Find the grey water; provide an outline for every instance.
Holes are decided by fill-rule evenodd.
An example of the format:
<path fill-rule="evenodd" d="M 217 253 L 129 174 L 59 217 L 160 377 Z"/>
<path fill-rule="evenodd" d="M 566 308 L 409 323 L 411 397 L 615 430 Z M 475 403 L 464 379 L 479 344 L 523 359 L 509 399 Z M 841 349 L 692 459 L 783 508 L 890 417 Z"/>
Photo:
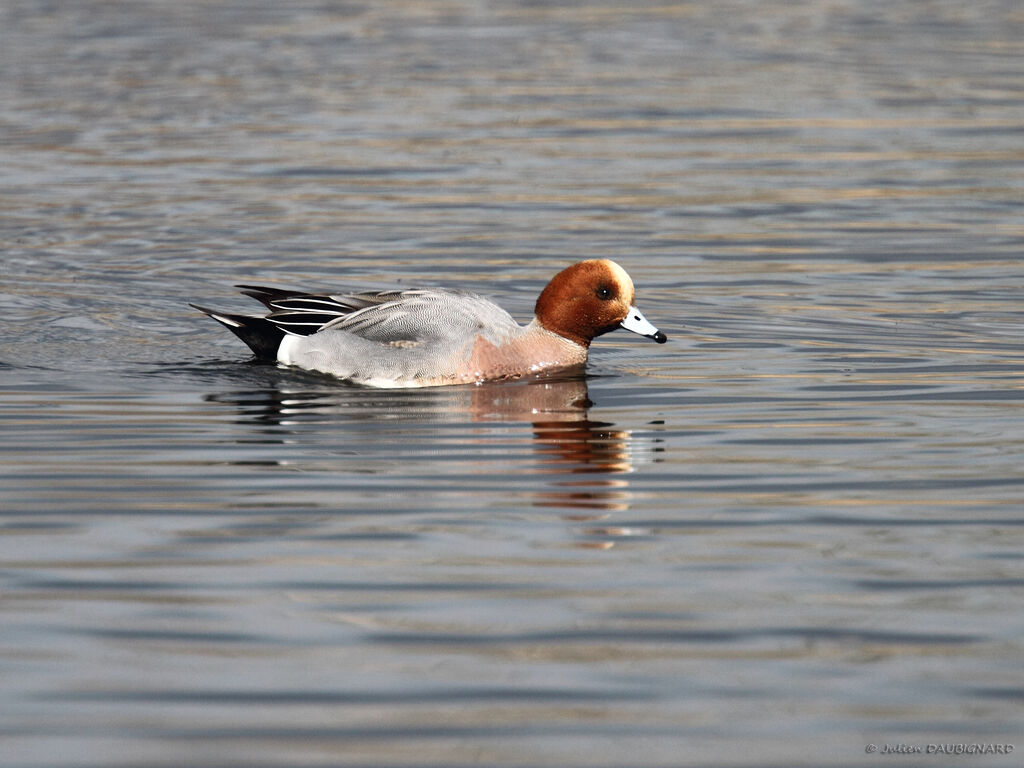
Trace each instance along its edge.
<path fill-rule="evenodd" d="M 738 766 L 1019 765 L 1024 747 L 1024 19 L 1018 2 L 678 1 L 135 2 L 7 0 L 0 13 L 0 765 L 39 768 L 207 766 Z M 664 346 L 620 332 L 596 341 L 587 374 L 452 388 L 381 392 L 249 361 L 246 348 L 187 302 L 245 310 L 236 282 L 335 290 L 435 284 L 484 292 L 526 322 L 539 289 L 561 266 L 588 257 L 615 258 L 635 279 L 638 307 L 670 337 Z"/>

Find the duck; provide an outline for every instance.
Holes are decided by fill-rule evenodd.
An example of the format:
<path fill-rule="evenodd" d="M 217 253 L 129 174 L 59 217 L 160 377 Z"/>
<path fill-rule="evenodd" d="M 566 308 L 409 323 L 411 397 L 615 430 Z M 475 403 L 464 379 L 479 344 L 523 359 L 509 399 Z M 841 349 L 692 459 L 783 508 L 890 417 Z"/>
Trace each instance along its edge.
<path fill-rule="evenodd" d="M 469 384 L 523 377 L 585 366 L 591 342 L 597 337 L 621 328 L 664 344 L 668 338 L 636 308 L 633 281 L 620 265 L 605 258 L 575 262 L 557 273 L 539 294 L 531 322 L 521 326 L 509 313 L 482 295 L 458 289 L 427 288 L 332 294 L 309 293 L 252 285 L 237 285 L 242 294 L 260 301 L 268 311 L 260 316 L 221 312 L 195 304 L 190 305 L 227 327 L 249 347 L 256 358 L 332 376 L 352 384 L 381 388 L 403 388 Z"/>

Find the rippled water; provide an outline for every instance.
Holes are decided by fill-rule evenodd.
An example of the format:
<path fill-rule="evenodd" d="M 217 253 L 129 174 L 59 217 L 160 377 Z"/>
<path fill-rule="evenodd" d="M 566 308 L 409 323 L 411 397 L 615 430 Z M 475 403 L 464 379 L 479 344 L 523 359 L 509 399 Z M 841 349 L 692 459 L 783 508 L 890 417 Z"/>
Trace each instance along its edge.
<path fill-rule="evenodd" d="M 0 424 L 0 675 L 0 764 L 14 766 L 471 766 L 1018 765 L 1021 755 L 1024 613 L 1024 15 L 1015 2 L 651 2 L 123 3 L 16 1 L 0 4 Z M 343 288 L 436 283 L 489 293 L 524 321 L 541 286 L 561 265 L 588 256 L 616 258 L 635 278 L 640 309 L 671 338 L 663 347 L 620 333 L 597 341 L 587 377 L 383 393 L 247 361 L 245 348 L 186 302 L 245 308 L 233 282 Z M 991 746 L 988 752 L 945 756 L 959 745 Z M 884 754 L 903 745 L 932 755 Z"/>

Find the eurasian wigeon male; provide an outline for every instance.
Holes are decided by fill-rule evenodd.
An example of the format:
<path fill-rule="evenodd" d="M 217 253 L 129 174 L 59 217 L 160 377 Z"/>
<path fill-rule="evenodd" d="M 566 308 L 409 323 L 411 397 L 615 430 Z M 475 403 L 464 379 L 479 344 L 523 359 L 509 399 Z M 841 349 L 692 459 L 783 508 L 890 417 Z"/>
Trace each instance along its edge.
<path fill-rule="evenodd" d="M 236 286 L 271 310 L 263 317 L 223 313 L 192 305 L 229 328 L 260 358 L 332 375 L 357 384 L 384 388 L 436 386 L 515 378 L 550 370 L 584 366 L 592 339 L 621 327 L 662 344 L 668 339 L 635 308 L 633 281 L 622 267 L 610 260 L 586 260 L 573 265 L 556 274 L 538 297 L 532 322 L 522 327 L 505 311 L 484 297 L 465 291 L 434 288 L 333 295 L 322 295 L 251 286 Z"/>

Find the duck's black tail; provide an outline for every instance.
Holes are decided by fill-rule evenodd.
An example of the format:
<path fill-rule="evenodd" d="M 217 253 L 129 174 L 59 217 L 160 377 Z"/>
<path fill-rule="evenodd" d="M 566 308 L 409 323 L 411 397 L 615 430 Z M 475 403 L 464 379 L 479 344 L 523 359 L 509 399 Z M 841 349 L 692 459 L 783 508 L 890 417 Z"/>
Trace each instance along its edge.
<path fill-rule="evenodd" d="M 193 304 L 189 305 L 221 323 L 230 330 L 244 342 L 259 359 L 273 361 L 277 360 L 278 350 L 285 333 L 281 328 L 263 317 L 224 313 Z"/>

